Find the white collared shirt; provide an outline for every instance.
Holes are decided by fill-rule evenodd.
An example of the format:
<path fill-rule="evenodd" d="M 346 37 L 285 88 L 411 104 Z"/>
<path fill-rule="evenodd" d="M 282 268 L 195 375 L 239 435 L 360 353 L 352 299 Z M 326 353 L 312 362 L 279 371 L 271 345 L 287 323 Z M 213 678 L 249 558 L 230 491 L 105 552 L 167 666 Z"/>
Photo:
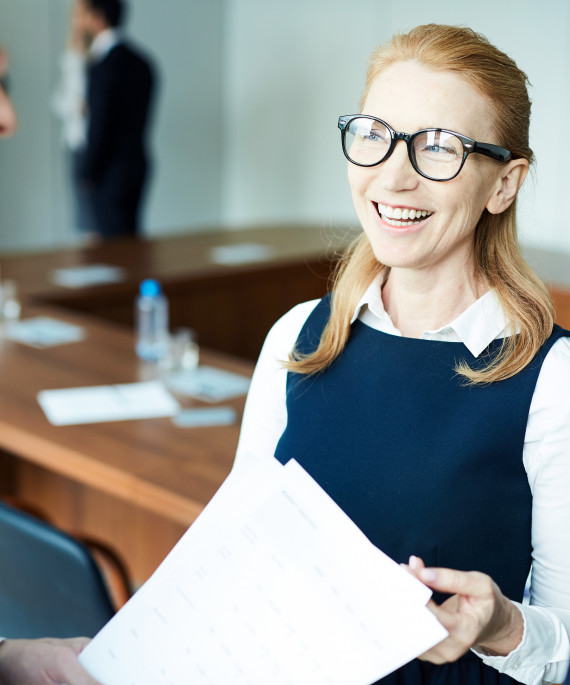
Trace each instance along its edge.
<path fill-rule="evenodd" d="M 102 60 L 110 51 L 116 45 L 120 42 L 119 32 L 116 29 L 110 28 L 104 30 L 97 35 L 92 42 L 89 51 L 90 60 L 94 63 Z"/>
<path fill-rule="evenodd" d="M 62 124 L 61 138 L 63 143 L 72 151 L 80 150 L 84 145 L 86 140 L 86 84 L 85 59 L 83 55 L 70 49 L 62 55 L 60 62 L 60 77 L 52 101 L 52 106 L 55 113 L 61 120 Z"/>
<path fill-rule="evenodd" d="M 532 524 L 533 558 L 530 605 L 518 605 L 523 614 L 525 626 L 522 643 L 506 657 L 489 657 L 478 653 L 484 662 L 528 685 L 563 682 L 570 659 L 570 337 L 556 342 L 544 360 L 530 407 L 523 453 L 523 462 L 533 497 Z M 286 399 L 286 371 L 282 364 L 288 357 L 306 320 L 319 301 L 315 300 L 298 305 L 278 321 L 269 332 L 256 366 L 246 404 L 235 464 L 246 462 L 249 454 L 262 458 L 273 455 L 287 422 Z M 498 299 L 490 290 L 453 321 L 439 329 L 424 332 L 422 339 L 462 342 L 477 357 L 493 340 L 506 334 L 505 320 Z M 380 331 L 402 336 L 383 307 L 380 280 L 376 279 L 359 302 L 353 317 Z"/>

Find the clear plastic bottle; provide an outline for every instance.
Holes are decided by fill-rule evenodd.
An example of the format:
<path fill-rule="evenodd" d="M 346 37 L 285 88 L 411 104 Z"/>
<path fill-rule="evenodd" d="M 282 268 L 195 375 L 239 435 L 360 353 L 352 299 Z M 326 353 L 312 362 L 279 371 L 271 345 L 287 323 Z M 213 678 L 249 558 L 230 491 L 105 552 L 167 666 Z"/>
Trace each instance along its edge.
<path fill-rule="evenodd" d="M 168 300 L 162 292 L 159 283 L 153 279 L 145 279 L 140 285 L 139 294 L 136 299 L 135 308 L 135 317 L 137 334 L 136 339 L 136 352 L 139 358 L 146 360 L 155 361 L 160 359 L 168 353 L 169 345 L 169 329 Z"/>

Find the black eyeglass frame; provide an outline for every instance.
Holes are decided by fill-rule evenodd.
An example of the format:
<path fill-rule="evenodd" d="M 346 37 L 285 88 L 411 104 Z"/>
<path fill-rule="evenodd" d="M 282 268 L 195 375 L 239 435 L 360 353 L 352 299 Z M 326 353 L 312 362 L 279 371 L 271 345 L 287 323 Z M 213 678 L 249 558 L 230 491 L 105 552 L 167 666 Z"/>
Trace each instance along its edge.
<path fill-rule="evenodd" d="M 423 129 L 411 134 L 396 131 L 384 121 L 370 115 L 358 114 L 356 115 L 344 115 L 339 117 L 338 126 L 341 132 L 341 139 L 343 152 L 348 161 L 358 166 L 365 167 L 377 166 L 388 159 L 393 152 L 398 141 L 403 140 L 407 146 L 408 156 L 414 170 L 423 177 L 438 182 L 444 182 L 456 178 L 461 171 L 469 154 L 478 153 L 500 162 L 504 163 L 512 159 L 512 153 L 505 148 L 492 144 L 480 142 L 451 130 L 438 128 Z M 463 156 L 458 171 L 452 176 L 445 179 L 434 178 L 424 173 L 418 168 L 413 145 L 414 141 L 419 135 L 432 132 L 439 132 L 453 135 L 461 141 L 463 148 Z M 355 161 L 348 155 L 345 142 L 346 132 L 351 121 L 356 119 L 368 119 L 380 123 L 390 132 L 391 140 L 387 153 L 381 160 L 372 164 L 361 164 Z"/>

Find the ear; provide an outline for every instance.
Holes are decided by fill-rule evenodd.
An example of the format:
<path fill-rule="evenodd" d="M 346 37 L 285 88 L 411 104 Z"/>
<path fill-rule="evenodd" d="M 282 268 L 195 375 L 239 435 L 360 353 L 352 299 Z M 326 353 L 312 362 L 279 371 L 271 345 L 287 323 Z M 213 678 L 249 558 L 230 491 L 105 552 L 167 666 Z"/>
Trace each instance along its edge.
<path fill-rule="evenodd" d="M 529 162 L 525 159 L 516 159 L 510 161 L 502 168 L 486 207 L 489 212 L 493 214 L 499 214 L 506 210 L 513 202 L 529 170 Z"/>

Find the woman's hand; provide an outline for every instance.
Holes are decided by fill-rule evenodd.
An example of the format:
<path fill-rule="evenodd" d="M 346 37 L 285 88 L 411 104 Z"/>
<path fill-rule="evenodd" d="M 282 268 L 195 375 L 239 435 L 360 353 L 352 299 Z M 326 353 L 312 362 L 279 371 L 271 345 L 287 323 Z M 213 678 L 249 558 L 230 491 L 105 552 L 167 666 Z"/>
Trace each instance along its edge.
<path fill-rule="evenodd" d="M 427 605 L 448 632 L 448 637 L 418 658 L 438 664 L 455 661 L 475 644 L 487 654 L 495 656 L 505 656 L 515 649 L 522 640 L 524 624 L 522 615 L 515 605 L 502 594 L 499 588 L 488 575 L 477 572 L 465 572 L 442 568 L 425 568 L 422 560 L 412 556 L 409 561 L 409 571 L 433 590 L 453 595 L 439 606 L 432 599 Z"/>

